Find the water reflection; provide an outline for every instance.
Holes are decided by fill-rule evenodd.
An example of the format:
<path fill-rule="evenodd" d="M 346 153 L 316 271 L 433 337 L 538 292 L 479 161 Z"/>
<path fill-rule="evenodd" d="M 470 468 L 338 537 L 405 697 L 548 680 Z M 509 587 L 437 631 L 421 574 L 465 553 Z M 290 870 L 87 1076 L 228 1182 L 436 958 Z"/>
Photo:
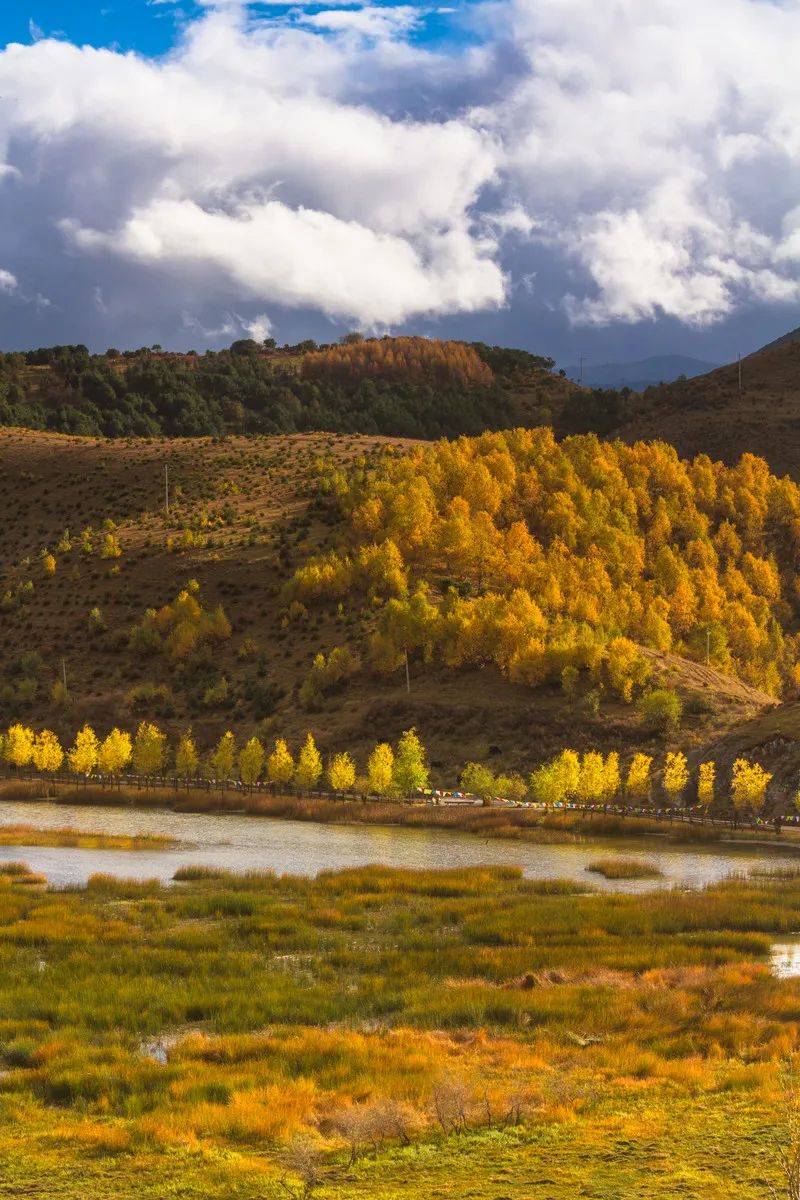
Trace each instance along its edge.
<path fill-rule="evenodd" d="M 772 944 L 771 953 L 771 962 L 773 974 L 780 978 L 790 978 L 800 976 L 800 937 L 796 941 Z"/>
<path fill-rule="evenodd" d="M 567 845 L 549 845 L 494 839 L 448 831 L 350 825 L 327 825 L 230 814 L 188 814 L 159 809 L 69 806 L 44 803 L 0 803 L 0 824 L 27 824 L 43 829 L 70 826 L 88 831 L 129 834 L 161 834 L 179 840 L 179 847 L 135 852 L 32 847 L 0 847 L 0 860 L 23 859 L 57 886 L 84 883 L 92 873 L 105 872 L 127 877 L 171 880 L 176 868 L 193 862 L 234 870 L 271 869 L 279 873 L 314 875 L 321 871 L 355 867 L 373 863 L 410 868 L 471 867 L 484 864 L 519 865 L 530 879 L 566 878 L 609 891 L 641 892 L 660 887 L 697 887 L 769 862 L 771 867 L 797 866 L 798 856 L 790 847 L 676 846 L 656 839 L 602 839 Z M 618 852 L 627 856 L 645 852 L 663 872 L 662 879 L 609 881 L 585 871 L 590 861 Z"/>

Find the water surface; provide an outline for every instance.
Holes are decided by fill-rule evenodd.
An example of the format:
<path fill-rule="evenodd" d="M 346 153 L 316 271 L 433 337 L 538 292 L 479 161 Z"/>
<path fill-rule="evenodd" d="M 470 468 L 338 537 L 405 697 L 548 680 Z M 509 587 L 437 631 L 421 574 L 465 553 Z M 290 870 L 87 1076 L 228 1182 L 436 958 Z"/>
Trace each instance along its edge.
<path fill-rule="evenodd" d="M 373 864 L 407 868 L 467 868 L 485 864 L 520 866 L 528 879 L 574 879 L 603 890 L 637 893 L 664 886 L 699 887 L 756 866 L 797 866 L 799 853 L 788 846 L 675 846 L 657 838 L 605 838 L 568 845 L 546 845 L 443 830 L 353 825 L 329 825 L 233 814 L 194 814 L 152 809 L 59 805 L 47 802 L 1 802 L 0 824 L 28 824 L 40 829 L 71 828 L 114 834 L 161 834 L 177 840 L 181 844 L 165 850 L 121 851 L 16 846 L 0 848 L 0 861 L 23 860 L 57 886 L 85 883 L 90 875 L 101 872 L 128 878 L 170 880 L 180 865 L 203 864 L 239 871 L 264 869 L 313 876 L 320 872 Z M 641 854 L 654 861 L 664 874 L 662 879 L 609 881 L 585 870 L 590 861 L 618 853 L 629 856 Z"/>
<path fill-rule="evenodd" d="M 773 944 L 771 948 L 771 965 L 773 974 L 779 978 L 791 978 L 800 976 L 800 937 L 790 941 Z"/>

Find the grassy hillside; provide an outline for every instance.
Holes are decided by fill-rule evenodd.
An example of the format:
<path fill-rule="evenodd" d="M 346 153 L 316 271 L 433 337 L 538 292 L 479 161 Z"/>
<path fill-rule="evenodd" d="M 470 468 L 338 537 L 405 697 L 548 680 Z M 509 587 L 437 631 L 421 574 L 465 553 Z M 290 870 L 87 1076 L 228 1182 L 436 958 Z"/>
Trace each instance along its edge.
<path fill-rule="evenodd" d="M 605 431 L 613 429 L 628 441 L 655 437 L 670 441 L 684 457 L 702 453 L 732 464 L 745 452 L 763 457 L 775 473 L 800 477 L 800 342 L 794 333 L 743 359 L 740 391 L 738 362 L 693 379 L 649 390 L 642 395 L 609 403 L 610 416 Z"/>
<path fill-rule="evenodd" d="M 104 733 L 113 722 L 132 729 L 143 717 L 157 721 L 175 739 L 190 724 L 201 748 L 208 748 L 229 727 L 238 735 L 287 736 L 295 746 L 310 727 L 325 754 L 345 746 L 362 758 L 377 739 L 395 740 L 414 724 L 429 747 L 436 781 L 452 784 L 465 760 L 489 760 L 497 768 L 526 771 L 566 745 L 624 751 L 658 747 L 663 739 L 644 728 L 636 707 L 582 672 L 568 695 L 558 677 L 538 685 L 510 680 L 496 664 L 465 660 L 459 667 L 411 649 L 411 693 L 407 693 L 404 670 L 380 671 L 372 663 L 370 644 L 387 606 L 359 592 L 327 602 L 302 604 L 287 593 L 297 570 L 350 537 L 325 482 L 402 463 L 413 444 L 334 435 L 212 440 L 131 440 L 116 442 L 10 430 L 0 434 L 1 492 L 6 518 L 0 533 L 4 571 L 0 596 L 0 725 L 15 719 L 55 729 L 67 742 L 87 719 Z M 674 740 L 691 748 L 770 706 L 772 698 L 727 672 L 651 648 L 646 657 L 654 678 L 684 695 L 684 723 Z M 178 643 L 175 600 L 192 580 L 205 633 L 186 654 Z M 333 684 L 313 669 L 314 658 L 337 647 L 348 647 L 361 667 Z M 164 513 L 165 467 L 169 467 L 170 513 Z M 472 587 L 468 571 L 462 577 L 465 602 Z M 67 675 L 67 697 L 61 695 L 62 663 Z"/>

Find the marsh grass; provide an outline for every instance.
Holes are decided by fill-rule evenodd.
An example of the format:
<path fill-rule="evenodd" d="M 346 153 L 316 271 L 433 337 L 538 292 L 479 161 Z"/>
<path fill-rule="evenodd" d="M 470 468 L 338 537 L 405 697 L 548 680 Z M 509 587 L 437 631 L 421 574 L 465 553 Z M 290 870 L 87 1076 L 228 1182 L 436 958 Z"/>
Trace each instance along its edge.
<path fill-rule="evenodd" d="M 712 1137 L 716 1114 L 727 1107 L 726 1138 L 748 1148 L 770 1117 L 776 1062 L 797 1053 L 800 992 L 796 981 L 775 979 L 769 971 L 770 944 L 800 923 L 800 877 L 733 880 L 698 893 L 628 895 L 584 892 L 576 885 L 526 880 L 516 868 L 428 871 L 366 867 L 309 878 L 186 867 L 177 872 L 180 888 L 95 875 L 84 889 L 0 889 L 0 1112 L 16 1115 L 0 1126 L 0 1160 L 38 1166 L 42 1194 L 84 1195 L 90 1178 L 97 1198 L 172 1195 L 175 1155 L 185 1156 L 180 1196 L 277 1197 L 286 1150 L 298 1137 L 314 1143 L 330 1195 L 417 1198 L 438 1193 L 452 1174 L 467 1188 L 462 1159 L 471 1138 L 493 1135 L 481 1145 L 502 1177 L 525 1160 L 531 1171 L 549 1171 L 547 1139 L 566 1127 L 575 1145 L 596 1146 L 598 1164 L 609 1159 L 598 1130 L 617 1130 L 645 1180 L 655 1127 L 668 1128 L 681 1107 Z M 416 1146 L 424 1181 L 406 1164 L 405 1184 L 390 1192 L 378 1181 L 391 1177 L 408 1143 Z M 486 1200 L 499 1195 L 478 1155 L 470 1191 Z M 688 1161 L 687 1143 L 672 1145 L 673 1169 Z M 122 1167 L 93 1175 L 91 1163 L 115 1158 Z M 72 1164 L 75 1184 L 61 1179 L 57 1160 Z M 560 1200 L 575 1193 L 558 1182 L 547 1193 Z"/>
<path fill-rule="evenodd" d="M 604 858 L 590 862 L 585 869 L 589 872 L 601 875 L 605 878 L 611 880 L 629 880 L 658 878 L 663 876 L 663 872 L 655 863 L 641 859 L 629 858 Z"/>
<path fill-rule="evenodd" d="M 131 835 L 88 832 L 67 827 L 58 829 L 38 829 L 32 825 L 0 825 L 0 845 L 135 851 L 167 849 L 176 845 L 176 840 L 165 836 L 146 834 Z"/>

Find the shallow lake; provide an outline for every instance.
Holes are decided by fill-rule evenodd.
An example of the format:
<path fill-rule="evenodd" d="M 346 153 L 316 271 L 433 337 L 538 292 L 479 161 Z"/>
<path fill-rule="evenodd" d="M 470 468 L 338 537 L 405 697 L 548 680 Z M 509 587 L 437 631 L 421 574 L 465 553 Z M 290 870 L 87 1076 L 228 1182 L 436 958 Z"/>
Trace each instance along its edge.
<path fill-rule="evenodd" d="M 23 860 L 57 886 L 83 883 L 93 874 L 102 872 L 130 878 L 157 878 L 168 883 L 179 866 L 202 863 L 237 871 L 268 869 L 281 873 L 315 875 L 321 871 L 377 864 L 408 868 L 466 868 L 486 864 L 520 866 L 529 879 L 575 879 L 608 891 L 641 892 L 664 886 L 698 887 L 756 866 L 800 866 L 800 851 L 788 846 L 678 846 L 661 839 L 600 839 L 565 845 L 546 845 L 446 831 L 353 825 L 328 825 L 232 814 L 187 814 L 167 810 L 0 802 L 0 825 L 27 824 L 43 830 L 69 827 L 92 832 L 168 835 L 182 844 L 165 850 L 118 851 L 0 845 L 0 861 Z M 609 881 L 585 869 L 594 859 L 616 855 L 643 857 L 656 863 L 664 875 L 661 879 Z"/>

